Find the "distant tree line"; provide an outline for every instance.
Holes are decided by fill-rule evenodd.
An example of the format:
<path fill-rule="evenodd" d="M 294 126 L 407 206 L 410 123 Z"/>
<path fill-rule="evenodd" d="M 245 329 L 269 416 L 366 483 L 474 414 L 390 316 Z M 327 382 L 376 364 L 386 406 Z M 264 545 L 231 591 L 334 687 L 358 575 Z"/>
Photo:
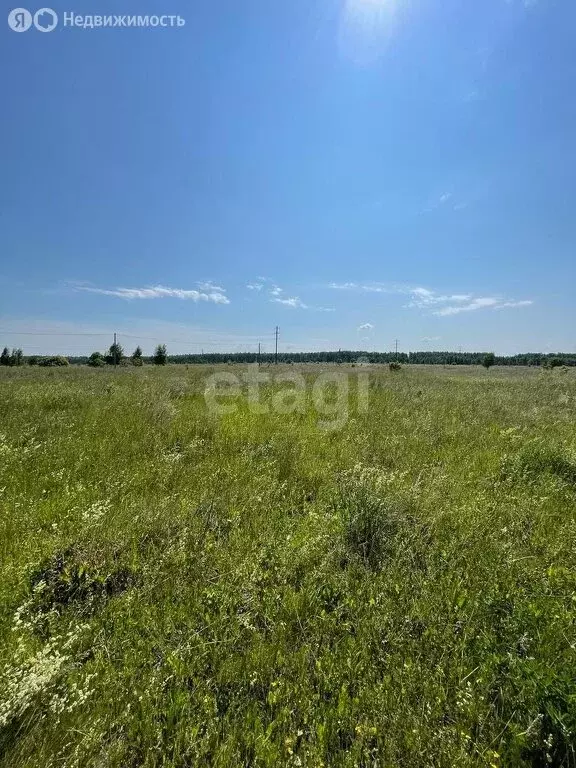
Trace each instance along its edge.
<path fill-rule="evenodd" d="M 499 356 L 489 352 L 416 352 L 406 353 L 354 351 L 341 350 L 324 352 L 278 352 L 278 363 L 338 363 L 349 364 L 358 363 L 385 364 L 396 362 L 403 364 L 468 365 L 487 365 L 526 366 L 576 366 L 576 354 L 558 353 L 551 354 L 535 353 L 528 353 L 511 356 Z M 253 363 L 259 361 L 266 364 L 274 363 L 275 353 L 242 352 L 244 353 L 214 353 L 177 355 L 169 356 L 168 362 L 176 364 L 192 364 Z"/>
<path fill-rule="evenodd" d="M 277 361 L 284 364 L 296 363 L 389 364 L 396 361 L 401 364 L 440 365 L 482 365 L 489 369 L 492 365 L 507 366 L 531 366 L 549 368 L 564 366 L 576 366 L 576 353 L 526 353 L 509 356 L 498 356 L 491 352 L 472 352 L 426 351 L 405 353 L 340 350 L 320 352 L 278 352 Z M 141 366 L 145 364 L 163 365 L 170 364 L 205 364 L 254 363 L 273 364 L 276 359 L 275 354 L 250 352 L 168 355 L 166 345 L 159 343 L 152 356 L 145 357 L 139 345 L 129 357 L 119 343 L 114 343 L 104 353 L 96 351 L 89 356 L 76 356 L 68 358 L 61 356 L 33 356 L 25 357 L 21 349 L 9 349 L 5 347 L 0 357 L 0 366 L 19 366 L 24 364 L 44 366 L 87 365 L 92 367 L 115 366 Z"/>
<path fill-rule="evenodd" d="M 65 366 L 69 365 L 69 361 L 66 357 L 60 356 L 38 356 L 36 355 L 25 357 L 21 349 L 13 349 L 10 353 L 9 348 L 5 347 L 0 355 L 0 366 L 21 366 L 26 363 L 32 366 L 37 365 L 45 367 L 60 366 Z"/>
<path fill-rule="evenodd" d="M 139 367 L 143 365 L 145 361 L 158 365 L 166 365 L 168 359 L 166 345 L 160 344 L 156 347 L 154 354 L 151 358 L 145 358 L 142 351 L 141 347 L 137 346 L 131 356 L 127 357 L 124 352 L 123 347 L 118 343 L 113 343 L 106 354 L 97 351 L 92 353 L 87 359 L 81 358 L 72 358 L 73 363 L 85 363 L 92 367 L 101 367 L 107 365 L 117 366 L 118 365 L 124 366 L 129 365 Z"/>

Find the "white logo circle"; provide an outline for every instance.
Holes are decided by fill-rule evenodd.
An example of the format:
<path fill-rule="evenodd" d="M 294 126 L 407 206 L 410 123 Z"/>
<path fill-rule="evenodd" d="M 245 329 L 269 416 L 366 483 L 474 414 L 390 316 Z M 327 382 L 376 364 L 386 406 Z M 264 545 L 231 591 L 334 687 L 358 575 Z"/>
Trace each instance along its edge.
<path fill-rule="evenodd" d="M 38 31 L 45 32 L 50 32 L 54 30 L 58 23 L 58 17 L 55 11 L 50 8 L 40 8 L 34 15 L 34 25 Z"/>
<path fill-rule="evenodd" d="M 8 24 L 11 29 L 16 32 L 25 32 L 32 26 L 32 15 L 27 9 L 21 8 L 15 8 L 8 15 Z"/>

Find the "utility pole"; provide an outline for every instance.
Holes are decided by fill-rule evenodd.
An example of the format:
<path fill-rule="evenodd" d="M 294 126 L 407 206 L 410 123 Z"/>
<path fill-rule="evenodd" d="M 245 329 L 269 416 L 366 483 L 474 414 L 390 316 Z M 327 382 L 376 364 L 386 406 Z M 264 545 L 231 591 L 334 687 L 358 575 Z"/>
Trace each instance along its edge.
<path fill-rule="evenodd" d="M 279 329 L 277 325 L 275 328 L 275 363 L 277 366 L 278 360 L 278 339 Z"/>
<path fill-rule="evenodd" d="M 398 358 L 398 344 L 399 340 L 397 339 L 395 339 L 395 352 L 396 362 Z"/>
<path fill-rule="evenodd" d="M 115 331 L 114 334 L 114 348 L 113 346 L 114 352 L 114 367 L 116 370 L 117 364 L 117 335 Z"/>
<path fill-rule="evenodd" d="M 260 366 L 261 348 L 261 344 L 259 341 L 258 346 L 257 365 Z"/>

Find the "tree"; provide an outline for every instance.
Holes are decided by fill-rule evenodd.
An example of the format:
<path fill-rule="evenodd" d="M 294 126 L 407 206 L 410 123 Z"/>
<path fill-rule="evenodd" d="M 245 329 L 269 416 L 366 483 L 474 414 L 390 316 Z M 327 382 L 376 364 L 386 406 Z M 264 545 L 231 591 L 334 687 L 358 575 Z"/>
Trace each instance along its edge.
<path fill-rule="evenodd" d="M 121 345 L 116 342 L 111 345 L 109 349 L 108 353 L 106 357 L 106 363 L 109 365 L 116 365 L 120 363 L 124 357 L 124 351 Z"/>
<path fill-rule="evenodd" d="M 0 356 L 0 365 L 4 366 L 8 366 L 11 364 L 10 361 L 10 353 L 7 347 L 5 347 L 2 352 Z"/>
<path fill-rule="evenodd" d="M 19 366 L 23 365 L 23 354 L 22 349 L 13 349 L 10 358 L 10 365 L 15 366 Z"/>
<path fill-rule="evenodd" d="M 143 366 L 143 355 L 141 347 L 137 346 L 132 355 L 131 360 L 133 366 Z"/>
<path fill-rule="evenodd" d="M 154 365 L 166 365 L 167 361 L 167 352 L 166 345 L 160 344 L 156 347 L 153 358 Z"/>
<path fill-rule="evenodd" d="M 482 360 L 482 364 L 486 369 L 487 370 L 494 365 L 496 361 L 494 353 L 489 353 L 484 356 Z"/>
<path fill-rule="evenodd" d="M 88 360 L 88 365 L 92 367 L 100 367 L 106 364 L 104 357 L 100 352 L 96 351 L 91 354 Z"/>
<path fill-rule="evenodd" d="M 27 361 L 29 366 L 34 366 L 38 365 L 39 360 L 38 356 L 34 355 L 29 357 Z"/>

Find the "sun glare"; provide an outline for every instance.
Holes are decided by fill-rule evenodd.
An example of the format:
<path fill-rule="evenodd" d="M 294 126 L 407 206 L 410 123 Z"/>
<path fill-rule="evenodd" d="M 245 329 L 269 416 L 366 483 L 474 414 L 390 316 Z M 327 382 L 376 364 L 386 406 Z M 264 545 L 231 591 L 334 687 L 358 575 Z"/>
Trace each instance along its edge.
<path fill-rule="evenodd" d="M 396 22 L 396 14 L 397 4 L 396 0 L 347 0 L 343 9 L 340 24 L 339 42 L 341 51 L 345 56 L 360 64 L 368 64 L 379 58 L 384 52 L 393 34 Z"/>

